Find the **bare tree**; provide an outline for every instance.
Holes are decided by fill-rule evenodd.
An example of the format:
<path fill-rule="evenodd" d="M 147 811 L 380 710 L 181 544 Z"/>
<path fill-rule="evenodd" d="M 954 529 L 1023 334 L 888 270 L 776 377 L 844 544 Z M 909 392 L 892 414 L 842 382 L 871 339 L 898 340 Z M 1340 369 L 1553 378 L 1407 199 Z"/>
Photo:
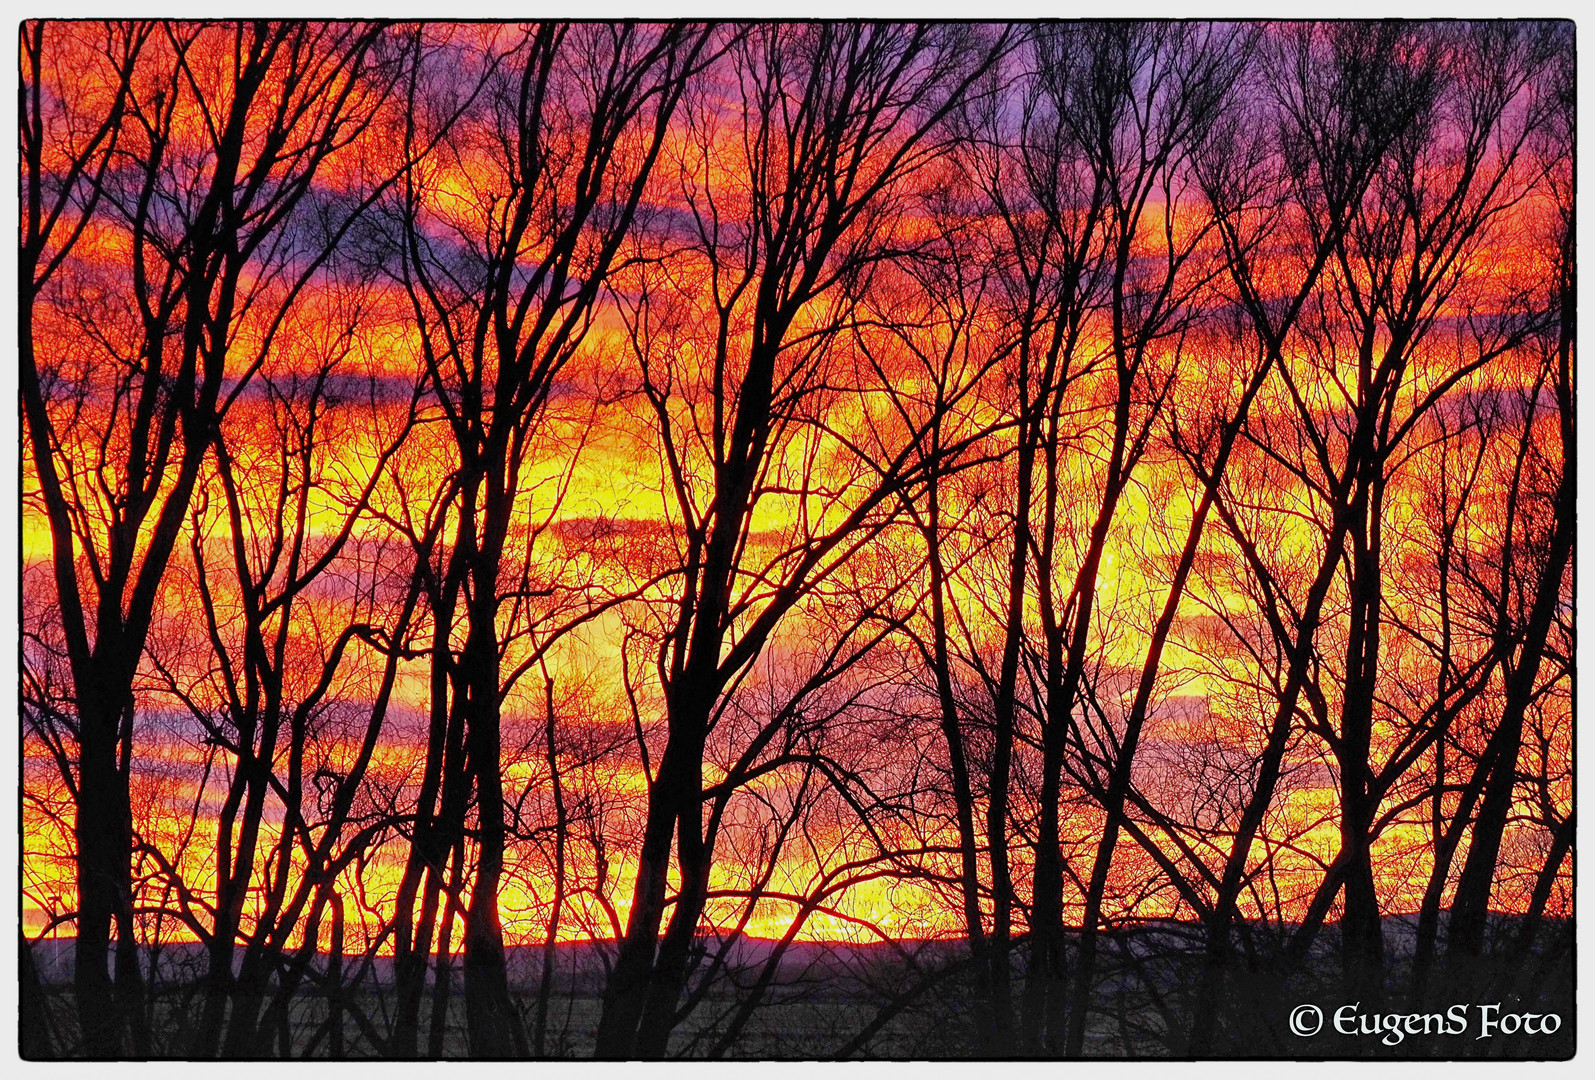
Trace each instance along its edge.
<path fill-rule="evenodd" d="M 326 159 L 359 134 L 381 92 L 371 83 L 379 30 L 363 23 L 332 26 L 166 24 L 106 29 L 104 52 L 118 87 L 98 122 L 53 113 L 74 96 L 42 83 L 68 73 L 41 65 L 46 26 L 39 22 L 24 31 L 33 79 L 22 100 L 25 199 L 22 391 L 30 457 L 51 529 L 58 600 L 71 663 L 79 730 L 77 819 L 79 922 L 76 994 L 89 1053 L 114 1056 L 125 1024 L 133 1024 L 134 1050 L 146 1051 L 130 904 L 129 761 L 134 722 L 132 686 L 161 583 L 220 415 L 261 361 L 236 348 L 240 327 L 247 322 L 269 344 L 275 324 L 331 248 L 305 250 L 293 215 Z M 112 268 L 78 243 L 91 221 L 117 240 L 132 266 L 127 289 L 113 289 L 103 275 Z M 45 173 L 58 145 L 76 158 L 47 205 Z M 88 366 L 78 365 L 50 344 L 72 333 L 97 353 Z M 113 994 L 106 970 L 106 940 L 113 915 L 118 923 L 118 989 Z M 86 121 L 100 135 L 79 135 Z"/>
<path fill-rule="evenodd" d="M 600 1056 L 661 1056 L 674 1026 L 691 944 L 707 898 L 714 840 L 704 832 L 702 768 L 712 722 L 784 617 L 822 579 L 884 529 L 895 492 L 913 479 L 914 448 L 926 425 L 860 436 L 891 442 L 854 448 L 839 438 L 835 467 L 787 474 L 782 461 L 793 452 L 813 458 L 821 446 L 804 438 L 822 422 L 836 360 L 835 332 L 846 328 L 873 267 L 898 241 L 896 214 L 901 180 L 940 153 L 943 118 L 999 55 L 997 44 L 958 27 L 760 26 L 738 34 L 725 63 L 712 70 L 714 93 L 742 101 L 743 120 L 726 128 L 708 96 L 693 108 L 689 158 L 682 162 L 683 252 L 666 270 L 683 275 L 694 299 L 669 299 L 701 307 L 704 360 L 687 371 L 659 304 L 639 305 L 631 319 L 646 399 L 656 417 L 670 517 L 683 534 L 673 616 L 661 635 L 656 665 L 669 734 L 650 778 L 648 815 L 626 934 L 606 992 L 597 1045 Z M 765 554 L 749 534 L 778 501 L 789 506 L 797 525 Z M 672 838 L 682 884 L 661 940 Z M 672 287 L 666 277 L 640 289 L 643 297 Z"/>
<path fill-rule="evenodd" d="M 1525 712 L 1538 694 L 1539 673 L 1565 601 L 1566 579 L 1574 540 L 1575 436 L 1571 367 L 1574 336 L 1575 267 L 1572 236 L 1574 217 L 1571 189 L 1566 185 L 1571 129 L 1570 80 L 1560 28 L 1541 28 L 1542 38 L 1501 59 L 1499 43 L 1482 34 L 1480 53 L 1490 51 L 1492 62 L 1484 71 L 1514 90 L 1531 79 L 1533 71 L 1520 73 L 1519 64 L 1557 60 L 1555 76 L 1544 97 L 1551 129 L 1548 171 L 1553 179 L 1559 229 L 1552 300 L 1556 333 L 1546 359 L 1556 409 L 1561 461 L 1545 456 L 1544 472 L 1554 479 L 1549 532 L 1535 546 L 1541 552 L 1530 603 L 1519 634 L 1502 635 L 1513 644 L 1501 659 L 1505 673 L 1505 698 L 1502 716 L 1487 744 L 1481 766 L 1488 775 L 1471 832 L 1471 841 L 1452 904 L 1446 947 L 1464 966 L 1482 952 L 1485 922 L 1503 833 L 1517 781 L 1517 763 L 1522 747 Z M 1500 597 L 1505 604 L 1513 568 L 1510 542 L 1502 546 Z M 1525 444 L 1539 406 L 1537 391 L 1525 403 Z M 1506 96 L 1487 81 L 1483 92 Z M 1514 483 L 1514 495 L 1529 496 Z M 1507 507 L 1510 522 L 1515 506 Z"/>
<path fill-rule="evenodd" d="M 432 394 L 454 439 L 454 495 L 441 509 L 454 519 L 443 563 L 432 589 L 432 734 L 412 849 L 398 903 L 400 1005 L 393 1050 L 403 1056 L 415 1043 L 420 988 L 448 852 L 465 844 L 467 800 L 476 799 L 476 848 L 463 942 L 467 1016 L 472 1052 L 496 1057 L 528 1052 L 522 1023 L 508 994 L 498 900 L 505 855 L 504 794 L 500 771 L 500 710 L 506 687 L 499 672 L 501 569 L 522 486 L 522 465 L 543 429 L 544 405 L 558 390 L 561 371 L 582 345 L 623 242 L 633 228 L 677 104 L 708 43 L 707 32 L 688 26 L 542 24 L 475 51 L 479 72 L 462 108 L 428 99 L 457 90 L 468 29 L 451 26 L 438 44 L 418 30 L 406 144 L 438 143 L 408 174 L 398 227 L 403 248 L 401 279 L 411 301 Z M 427 884 L 419 920 L 410 913 L 424 871 Z M 462 616 L 465 641 L 450 644 Z"/>
<path fill-rule="evenodd" d="M 366 282 L 325 280 L 288 320 L 283 337 L 302 344 L 262 366 L 252 395 L 234 402 L 216 435 L 213 470 L 194 500 L 189 535 L 193 572 L 179 583 L 198 598 L 205 644 L 182 643 L 183 656 L 152 647 L 152 661 L 205 738 L 233 759 L 215 824 L 215 900 L 204 935 L 211 956 L 204 1012 L 194 1032 L 193 1056 L 213 1056 L 221 1045 L 228 1003 L 226 1051 L 233 1055 L 255 1052 L 257 1017 L 274 953 L 285 946 L 313 889 L 312 926 L 331 897 L 333 853 L 380 728 L 418 596 L 419 581 L 393 588 L 382 567 L 394 545 L 373 537 L 368 506 L 415 419 L 415 389 L 352 373 L 353 327 L 375 321 L 359 309 Z M 345 766 L 317 752 L 323 728 L 332 727 L 328 698 L 363 682 L 376 702 L 358 739 L 364 750 Z M 306 612 L 306 596 L 333 578 L 349 585 L 348 606 L 339 620 L 330 611 Z M 354 658 L 362 646 L 387 655 L 380 678 Z M 285 826 L 270 829 L 267 803 L 280 803 Z M 234 977 L 234 946 L 241 937 L 247 944 L 239 974 Z M 246 898 L 255 897 L 251 931 L 243 925 Z M 357 471 L 339 469 L 339 459 L 364 463 Z M 303 353 L 326 350 L 319 362 Z M 206 660 L 196 673 L 195 654 Z"/>
<path fill-rule="evenodd" d="M 1557 23 L 529 24 L 187 22 L 25 23 L 20 31 L 24 1048 L 37 1055 L 718 1057 L 772 1053 L 1051 1055 L 1292 1051 L 1264 1003 L 1301 988 L 1426 1010 L 1442 979 L 1478 999 L 1557 994 L 1571 949 L 1575 278 L 1571 29 Z"/>
<path fill-rule="evenodd" d="M 1296 80 L 1282 103 L 1287 120 L 1280 152 L 1320 268 L 1290 312 L 1306 362 L 1279 366 L 1289 420 L 1272 419 L 1250 439 L 1284 478 L 1323 506 L 1313 512 L 1324 538 L 1315 572 L 1296 583 L 1239 520 L 1229 497 L 1220 501 L 1220 513 L 1258 582 L 1263 614 L 1285 662 L 1260 774 L 1225 866 L 1209 939 L 1209 973 L 1221 964 L 1224 913 L 1245 876 L 1246 850 L 1262 821 L 1285 754 L 1299 698 L 1308 701 L 1307 729 L 1333 749 L 1341 799 L 1341 851 L 1310 909 L 1305 939 L 1313 932 L 1337 889 L 1345 893 L 1339 936 L 1347 991 L 1377 1001 L 1382 987 L 1382 920 L 1368 855 L 1381 796 L 1436 730 L 1419 725 L 1381 768 L 1370 765 L 1382 604 L 1378 584 L 1382 501 L 1391 479 L 1388 464 L 1422 415 L 1476 370 L 1519 345 L 1531 324 L 1510 317 L 1480 326 L 1477 345 L 1449 362 L 1436 353 L 1419 374 L 1409 374 L 1429 331 L 1449 303 L 1480 232 L 1516 198 L 1512 136 L 1504 149 L 1491 141 L 1500 112 L 1471 111 L 1475 135 L 1462 140 L 1480 162 L 1459 172 L 1463 186 L 1446 197 L 1384 197 L 1387 183 L 1428 183 L 1429 166 L 1413 156 L 1435 151 L 1430 129 L 1439 91 L 1443 43 L 1432 37 L 1378 43 L 1359 34 L 1328 35 L 1336 59 L 1330 81 Z M 1332 698 L 1321 683 L 1321 636 L 1333 609 L 1326 607 L 1341 565 L 1348 567 L 1344 679 L 1338 723 L 1329 718 Z M 1361 374 L 1349 387 L 1335 373 L 1350 342 Z M 1289 53 L 1299 73 L 1317 34 L 1301 31 Z M 1423 205 L 1438 206 L 1435 217 L 1385 225 L 1379 214 L 1421 214 Z M 1386 70 L 1379 55 L 1393 48 L 1411 59 L 1400 71 Z M 1212 1031 L 1209 1005 L 1194 1027 L 1201 1049 Z M 1265 340 L 1272 336 L 1263 307 L 1254 304 L 1254 321 Z M 1420 238 L 1412 248 L 1391 241 L 1410 232 Z M 1351 329 L 1328 325 L 1345 316 L 1356 324 Z M 1245 264 L 1237 263 L 1236 282 L 1244 289 Z M 1316 176 L 1314 194 L 1300 183 Z"/>

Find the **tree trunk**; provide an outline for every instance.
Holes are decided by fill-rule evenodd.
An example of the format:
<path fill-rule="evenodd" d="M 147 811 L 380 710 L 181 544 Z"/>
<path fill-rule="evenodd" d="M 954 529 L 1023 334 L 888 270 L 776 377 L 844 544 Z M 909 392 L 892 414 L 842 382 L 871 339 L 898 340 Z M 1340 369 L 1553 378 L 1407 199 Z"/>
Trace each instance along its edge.
<path fill-rule="evenodd" d="M 129 989 L 140 978 L 136 969 L 129 973 L 120 964 L 115 983 L 112 977 L 111 925 L 119 910 L 131 901 L 130 818 L 127 779 L 118 762 L 123 712 L 131 710 L 131 701 L 115 690 L 123 683 L 110 669 L 109 642 L 102 640 L 95 671 L 103 671 L 103 680 L 93 677 L 79 681 L 80 724 L 79 789 L 75 829 L 78 851 L 76 867 L 79 914 L 74 967 L 74 994 L 86 1055 L 92 1058 L 116 1058 L 126 1053 L 122 1032 L 131 1019 L 123 1013 L 127 1003 L 117 984 Z"/>
<path fill-rule="evenodd" d="M 491 574 L 485 573 L 475 583 L 487 604 L 477 618 L 463 660 L 469 671 L 471 697 L 467 730 L 468 758 L 477 793 L 477 864 L 464 928 L 463 975 L 467 1025 L 472 1057 L 526 1057 L 525 1032 L 509 992 L 498 898 L 504 863 L 506 833 L 500 761 L 500 720 L 497 678 L 497 643 L 494 628 L 497 600 L 493 592 L 497 560 Z"/>
<path fill-rule="evenodd" d="M 933 477 L 929 490 L 929 516 L 924 533 L 931 574 L 932 624 L 932 657 L 942 733 L 947 748 L 959 838 L 959 868 L 965 932 L 969 945 L 975 985 L 976 1049 L 991 1053 L 989 1046 L 994 1025 L 991 996 L 990 964 L 979 896 L 978 840 L 974 815 L 974 799 L 952 683 L 947 638 L 945 571 L 940 542 L 939 482 Z"/>
<path fill-rule="evenodd" d="M 334 892 L 331 900 L 332 928 L 327 975 L 326 994 L 328 1005 L 329 1055 L 334 1060 L 345 1057 L 342 971 L 344 947 L 344 905 L 342 896 Z"/>
<path fill-rule="evenodd" d="M 1570 446 L 1564 458 L 1564 472 L 1558 487 L 1556 523 L 1546 564 L 1542 569 L 1530 618 L 1523 631 L 1523 644 L 1518 660 L 1509 673 L 1504 713 L 1485 751 L 1491 766 L 1479 812 L 1473 825 L 1468 853 L 1454 896 L 1447 936 L 1448 955 L 1467 962 L 1482 955 L 1490 897 L 1499 852 L 1517 778 L 1516 768 L 1525 715 L 1533 695 L 1552 620 L 1561 601 L 1564 574 L 1573 546 L 1575 517 L 1574 464 Z"/>
<path fill-rule="evenodd" d="M 1382 503 L 1375 459 L 1363 464 L 1364 477 L 1350 513 L 1352 546 L 1351 619 L 1346 656 L 1346 674 L 1339 743 L 1337 750 L 1341 805 L 1340 838 L 1344 868 L 1344 896 L 1340 930 L 1340 946 L 1345 1000 L 1362 1000 L 1367 1008 L 1376 1010 L 1383 998 L 1383 945 L 1382 926 L 1373 875 L 1369 832 L 1377 809 L 1369 793 L 1373 701 L 1377 676 L 1380 608 L 1379 525 Z"/>
<path fill-rule="evenodd" d="M 554 890 L 545 937 L 535 1016 L 535 1033 L 532 1047 L 534 1056 L 541 1058 L 546 1054 L 547 1017 L 556 965 L 558 928 L 565 899 L 566 857 L 569 832 L 569 815 L 563 793 L 556 746 L 556 721 L 554 684 L 552 678 L 545 675 L 545 735 L 546 755 L 555 810 L 555 861 Z"/>
<path fill-rule="evenodd" d="M 653 971 L 664 907 L 670 858 L 670 845 L 674 832 L 687 751 L 672 738 L 660 760 L 659 771 L 650 790 L 647 818 L 629 917 L 616 962 L 606 987 L 594 1054 L 599 1058 L 622 1059 L 636 1056 L 636 1037 Z"/>

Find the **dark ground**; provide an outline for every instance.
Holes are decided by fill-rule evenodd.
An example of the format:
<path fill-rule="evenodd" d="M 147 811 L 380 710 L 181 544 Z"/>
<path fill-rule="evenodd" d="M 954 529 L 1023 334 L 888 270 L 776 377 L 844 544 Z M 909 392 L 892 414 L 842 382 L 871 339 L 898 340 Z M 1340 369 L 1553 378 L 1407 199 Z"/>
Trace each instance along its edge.
<path fill-rule="evenodd" d="M 1516 921 L 1502 916 L 1492 925 L 1493 952 L 1476 965 L 1446 965 L 1444 949 L 1423 1001 L 1409 999 L 1412 919 L 1387 918 L 1385 1001 L 1348 1001 L 1340 986 L 1335 926 L 1324 927 L 1307 962 L 1291 971 L 1279 964 L 1275 947 L 1290 928 L 1251 926 L 1237 934 L 1245 959 L 1226 983 L 1216 1020 L 1215 1056 L 1276 1058 L 1561 1059 L 1575 1049 L 1572 923 L 1545 922 L 1529 955 L 1516 954 Z M 751 1058 L 961 1058 L 974 1054 L 973 988 L 962 941 L 891 944 L 799 943 L 787 949 L 758 1005 L 728 1038 L 774 948 L 769 941 L 742 938 L 725 948 L 719 970 L 675 1032 L 671 1056 Z M 1197 926 L 1155 922 L 1121 929 L 1103 943 L 1084 1053 L 1097 1058 L 1184 1058 L 1200 981 L 1202 940 Z M 544 1056 L 590 1057 L 611 943 L 559 945 L 544 1026 Z M 76 1027 L 71 1000 L 71 939 L 35 942 L 29 950 L 39 982 L 33 990 L 24 967 L 21 1049 L 28 1058 L 73 1057 Z M 199 945 L 181 944 L 155 951 L 150 1016 L 156 1056 L 182 1057 L 199 1010 L 197 988 L 205 961 Z M 392 964 L 388 958 L 347 957 L 344 966 L 344 1053 L 351 1058 L 380 1057 L 392 1003 Z M 272 1045 L 276 1055 L 324 1057 L 330 1052 L 326 987 L 307 981 L 291 1005 L 289 1023 Z M 522 947 L 509 950 L 510 981 L 533 1040 L 543 949 Z M 446 1059 L 468 1056 L 456 960 L 442 1046 Z M 1539 1014 L 1530 1026 L 1552 1027 L 1545 1014 L 1556 1014 L 1555 1031 L 1530 1035 L 1508 1015 Z M 1300 1027 L 1311 1029 L 1316 1007 L 1321 1027 L 1312 1035 L 1293 1033 L 1290 1017 L 1304 1006 Z M 722 944 L 707 941 L 700 971 L 709 969 Z M 1014 986 L 1023 986 L 1023 948 L 1016 949 Z M 429 983 L 422 1024 L 430 1014 L 433 984 Z"/>

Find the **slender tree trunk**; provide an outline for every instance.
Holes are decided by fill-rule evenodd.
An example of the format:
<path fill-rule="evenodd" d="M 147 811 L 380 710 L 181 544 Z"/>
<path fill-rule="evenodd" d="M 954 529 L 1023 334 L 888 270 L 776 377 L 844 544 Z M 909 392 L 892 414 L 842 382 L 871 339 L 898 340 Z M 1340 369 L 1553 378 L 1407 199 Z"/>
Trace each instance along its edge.
<path fill-rule="evenodd" d="M 1005 616 L 1005 637 L 994 708 L 994 741 L 986 818 L 986 844 L 991 865 L 993 918 L 988 954 L 991 1019 L 991 1052 L 999 1057 L 1013 1053 L 1010 938 L 1013 903 L 1013 887 L 1008 858 L 1008 802 L 1020 648 L 1024 634 L 1025 585 L 1031 536 L 1031 506 L 1036 435 L 1041 422 L 1034 414 L 1021 424 L 1016 477 L 1014 540 L 1009 562 Z M 1026 381 L 1026 365 L 1021 365 L 1021 385 Z M 1038 851 L 1046 848 L 1045 841 L 1039 841 Z"/>
<path fill-rule="evenodd" d="M 718 646 L 698 640 L 683 671 L 670 689 L 669 740 L 650 794 L 649 815 L 631 916 L 605 999 L 596 1051 L 599 1057 L 660 1057 L 666 1050 L 686 976 L 687 959 L 705 903 L 711 847 L 702 834 L 702 763 L 709 713 L 716 697 Z M 677 853 L 681 882 L 671 919 L 662 940 L 658 934 L 663 912 L 671 834 L 678 834 Z M 704 627 L 710 619 L 700 605 L 697 636 L 718 635 L 718 627 Z M 719 610 L 716 590 L 705 590 L 709 610 Z"/>
<path fill-rule="evenodd" d="M 1554 832 L 1546 861 L 1537 877 L 1529 906 L 1523 917 L 1514 946 L 1518 954 L 1518 964 L 1524 964 L 1530 959 L 1544 912 L 1562 864 L 1572 849 L 1574 833 L 1574 814 L 1570 812 Z"/>
<path fill-rule="evenodd" d="M 681 888 L 672 918 L 662 941 L 638 1030 L 636 1053 L 641 1058 L 662 1058 L 667 1052 L 670 1035 L 676 1023 L 677 1008 L 686 985 L 689 956 L 706 902 L 711 848 L 703 838 L 701 794 L 687 799 L 678 823 L 678 859 L 681 870 Z"/>
<path fill-rule="evenodd" d="M 614 968 L 606 987 L 594 1053 L 601 1058 L 627 1058 L 635 1056 L 636 1035 L 654 966 L 659 930 L 663 915 L 672 840 L 684 768 L 685 748 L 672 737 L 662 756 L 654 782 L 650 789 L 647 817 L 629 917 Z"/>
<path fill-rule="evenodd" d="M 1254 789 L 1238 825 L 1219 883 L 1216 900 L 1206 919 L 1206 938 L 1202 980 L 1187 1050 L 1194 1057 L 1210 1056 L 1216 1035 L 1216 1012 L 1232 960 L 1231 922 L 1234 917 L 1254 839 L 1272 801 L 1296 707 L 1306 675 L 1324 603 L 1335 574 L 1348 525 L 1347 506 L 1337 504 L 1321 565 L 1304 603 L 1289 656 L 1289 668 L 1259 765 Z M 1242 534 L 1232 517 L 1225 511 L 1225 520 L 1238 540 Z M 1369 434 L 1365 431 L 1351 446 L 1354 455 Z M 1255 562 L 1257 554 L 1250 548 L 1247 558 Z"/>
<path fill-rule="evenodd" d="M 458 577 L 458 561 L 464 556 L 457 541 L 450 561 L 449 580 L 442 595 L 433 597 L 433 641 L 430 656 L 430 726 L 426 761 L 417 803 L 414 833 L 395 905 L 396 944 L 395 965 L 397 1004 L 387 1052 L 395 1058 L 413 1058 L 418 1054 L 421 1007 L 447 858 L 452 847 L 461 837 L 463 825 L 457 825 L 455 807 L 463 815 L 462 779 L 463 735 L 460 709 L 450 707 L 448 690 L 451 661 L 449 643 Z M 414 915 L 417 896 L 422 903 L 419 918 Z"/>
<path fill-rule="evenodd" d="M 328 1005 L 329 1056 L 334 1059 L 342 1059 L 345 1055 L 343 1001 L 343 958 L 345 941 L 344 906 L 343 897 L 335 892 L 331 897 L 332 930 L 328 963 L 326 993 Z"/>
<path fill-rule="evenodd" d="M 443 1057 L 446 1047 L 449 1007 L 452 994 L 452 932 L 454 921 L 454 902 L 446 891 L 443 914 L 438 930 L 437 948 L 435 954 L 433 991 L 428 1029 L 427 1058 L 437 1061 Z M 463 866 L 463 847 L 458 845 L 453 848 L 450 878 L 454 889 L 458 889 L 462 880 Z"/>
<path fill-rule="evenodd" d="M 1525 715 L 1533 695 L 1551 624 L 1561 599 L 1564 573 L 1570 557 L 1574 535 L 1574 462 L 1570 451 L 1564 457 L 1564 472 L 1558 488 L 1556 522 L 1547 561 L 1542 570 L 1519 657 L 1508 676 L 1504 714 L 1486 748 L 1490 769 L 1477 819 L 1473 823 L 1467 857 L 1454 895 L 1447 937 L 1448 955 L 1466 963 L 1479 957 L 1483 951 L 1489 903 L 1500 847 L 1517 778 L 1517 763 Z"/>
<path fill-rule="evenodd" d="M 434 706 L 431 738 L 417 810 L 417 820 L 404 875 L 400 883 L 395 906 L 396 945 L 395 954 L 396 1010 L 388 1049 L 391 1056 L 404 1058 L 416 1056 L 421 1005 L 432 927 L 436 915 L 437 869 L 444 856 L 436 836 L 436 824 L 432 819 L 433 800 L 443 766 L 443 745 L 446 722 Z M 420 897 L 422 910 L 419 919 L 415 915 L 415 902 Z"/>
<path fill-rule="evenodd" d="M 546 1053 L 547 1017 L 555 971 L 558 932 L 565 899 L 566 856 L 569 831 L 569 816 L 563 793 L 556 744 L 556 722 L 554 685 L 552 679 L 545 676 L 545 703 L 546 711 L 545 734 L 546 755 L 555 810 L 555 859 L 554 890 L 544 943 L 536 1011 L 533 1055 L 541 1059 Z"/>
<path fill-rule="evenodd" d="M 1351 510 L 1352 567 L 1350 631 L 1347 644 L 1345 686 L 1337 754 L 1341 802 L 1340 838 L 1343 855 L 1344 900 L 1339 931 L 1345 1000 L 1362 1000 L 1368 1008 L 1377 1008 L 1383 998 L 1383 931 L 1373 875 L 1369 834 L 1376 810 L 1369 793 L 1373 700 L 1377 676 L 1381 595 L 1379 560 L 1379 519 L 1382 507 L 1376 460 L 1365 463 L 1358 493 Z"/>
<path fill-rule="evenodd" d="M 493 613 L 484 613 L 467 645 L 474 667 L 467 730 L 468 755 L 477 793 L 478 844 L 475 876 L 465 920 L 463 958 L 464 993 L 471 1053 L 478 1057 L 526 1056 L 525 1033 L 509 992 L 498 898 L 504 863 L 506 833 L 500 761 L 500 743 L 496 637 L 493 628 L 497 597 L 492 595 L 494 574 L 477 580 L 477 589 L 492 598 Z"/>
<path fill-rule="evenodd" d="M 974 798 L 952 683 L 947 634 L 945 591 L 946 586 L 940 539 L 939 483 L 933 477 L 929 492 L 929 517 L 924 532 L 931 575 L 932 625 L 932 657 L 942 733 L 947 746 L 959 840 L 959 868 L 965 930 L 974 973 L 977 1049 L 987 1050 L 994 1026 L 991 997 L 990 966 L 979 894 L 978 840 L 974 815 Z"/>
<path fill-rule="evenodd" d="M 1042 793 L 1034 879 L 1032 933 L 1045 943 L 1042 968 L 1034 974 L 1046 1005 L 1037 1016 L 1047 1022 L 1036 1046 L 1037 1051 L 1062 1045 L 1066 1034 L 1058 1028 L 1067 1014 L 1067 974 L 1063 951 L 1063 863 L 1060 845 L 1059 818 L 1063 768 L 1074 703 L 1083 678 L 1097 581 L 1109 531 L 1125 481 L 1127 440 L 1129 435 L 1132 376 L 1120 348 L 1118 358 L 1118 390 L 1114 413 L 1114 433 L 1102 498 L 1073 590 L 1074 618 L 1066 648 L 1061 638 L 1061 624 L 1050 633 L 1047 722 L 1043 737 Z M 1115 333 L 1123 332 L 1116 317 Z"/>
<path fill-rule="evenodd" d="M 117 937 L 114 966 L 115 984 L 119 1007 L 123 1012 L 130 1032 L 133 1056 L 146 1059 L 151 1053 L 149 1017 L 146 1008 L 146 991 L 140 954 L 142 950 L 136 931 L 136 921 L 132 908 L 131 888 L 119 894 L 119 907 L 116 915 Z M 121 773 L 125 776 L 130 774 L 127 760 L 129 743 L 124 739 Z"/>
<path fill-rule="evenodd" d="M 1257 392 L 1262 388 L 1272 364 L 1263 364 L 1246 388 L 1233 419 L 1227 424 L 1213 464 L 1204 482 L 1202 496 L 1195 510 L 1176 569 L 1148 647 L 1137 688 L 1103 804 L 1105 815 L 1103 833 L 1096 851 L 1087 888 L 1067 1030 L 1066 1055 L 1077 1058 L 1083 1054 L 1085 1029 L 1092 991 L 1102 905 L 1119 833 L 1126 817 L 1124 810 L 1140 735 L 1146 721 L 1165 646 L 1179 610 L 1181 598 L 1200 547 L 1207 518 L 1211 512 L 1228 459 Z"/>
<path fill-rule="evenodd" d="M 1432 971 L 1442 905 L 1455 857 L 1482 792 L 1488 772 L 1487 762 L 1481 761 L 1475 768 L 1463 789 L 1462 800 L 1433 845 L 1433 861 L 1428 881 L 1419 911 L 1412 965 L 1410 999 L 1416 1003 L 1426 1000 L 1428 985 Z"/>

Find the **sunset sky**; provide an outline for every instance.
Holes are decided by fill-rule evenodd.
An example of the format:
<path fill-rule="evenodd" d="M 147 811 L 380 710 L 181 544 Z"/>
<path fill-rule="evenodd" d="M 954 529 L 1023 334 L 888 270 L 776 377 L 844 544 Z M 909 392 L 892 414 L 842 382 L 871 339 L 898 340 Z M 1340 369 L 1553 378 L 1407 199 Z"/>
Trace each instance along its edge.
<path fill-rule="evenodd" d="M 21 509 L 23 925 L 27 937 L 76 935 L 87 755 L 98 754 L 125 804 L 128 925 L 106 907 L 110 938 L 295 950 L 310 930 L 330 949 L 335 896 L 348 955 L 564 941 L 648 941 L 646 963 L 690 893 L 697 934 L 862 942 L 1024 934 L 1051 888 L 1063 927 L 1151 920 L 1339 921 L 1365 867 L 1378 917 L 1449 908 L 1485 820 L 1501 844 L 1484 877 L 1489 910 L 1571 918 L 1571 862 L 1556 837 L 1572 810 L 1571 525 L 1560 510 L 1570 403 L 1571 30 L 1559 24 L 900 25 L 123 24 L 23 24 L 24 414 Z M 80 713 L 92 677 L 111 720 Z"/>

